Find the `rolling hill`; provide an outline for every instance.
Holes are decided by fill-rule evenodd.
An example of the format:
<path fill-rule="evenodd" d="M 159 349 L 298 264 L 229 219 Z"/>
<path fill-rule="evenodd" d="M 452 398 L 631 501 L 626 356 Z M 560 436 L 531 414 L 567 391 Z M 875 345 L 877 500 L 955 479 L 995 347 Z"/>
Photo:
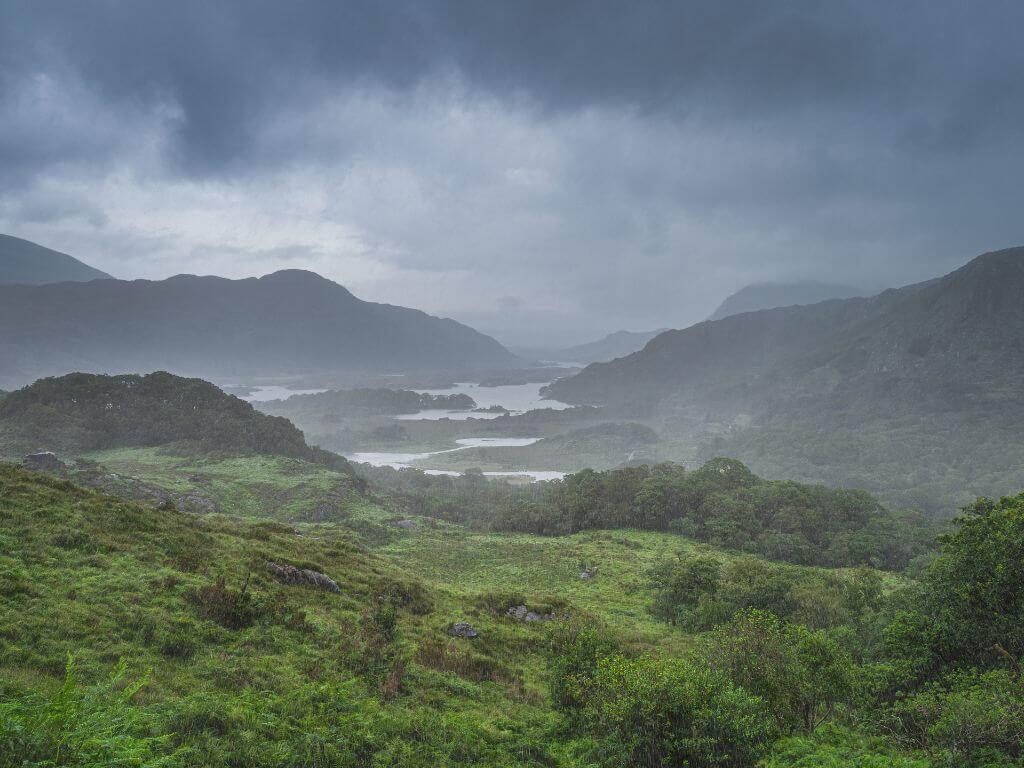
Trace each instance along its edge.
<path fill-rule="evenodd" d="M 0 233 L 0 285 L 38 285 L 63 282 L 85 282 L 100 279 L 110 279 L 111 276 L 86 264 L 68 255 L 20 238 Z"/>
<path fill-rule="evenodd" d="M 495 369 L 520 362 L 497 341 L 455 321 L 434 317 L 421 311 L 360 300 L 343 287 L 311 272 L 289 269 L 258 278 L 237 280 L 182 275 L 160 281 L 109 280 L 36 286 L 0 286 L 0 387 L 17 387 L 41 377 L 76 371 L 100 372 L 169 370 L 210 379 L 243 381 L 259 376 L 290 376 L 347 371 L 401 372 L 478 366 Z"/>
<path fill-rule="evenodd" d="M 888 500 L 948 511 L 953 503 L 966 503 L 972 494 L 1012 491 L 1024 482 L 1024 247 L 984 254 L 946 277 L 866 297 L 740 314 L 660 335 L 638 353 L 607 363 L 590 365 L 575 377 L 552 384 L 549 395 L 563 401 L 645 410 L 667 423 L 680 442 L 690 442 L 697 456 L 735 455 L 763 474 L 868 488 L 887 495 Z"/>
<path fill-rule="evenodd" d="M 864 290 L 849 285 L 812 282 L 793 282 L 791 283 L 765 283 L 749 285 L 726 298 L 708 319 L 716 320 L 736 314 L 787 306 L 813 304 L 832 299 L 842 299 L 868 295 Z"/>
<path fill-rule="evenodd" d="M 208 382 L 158 372 L 144 376 L 134 375 L 109 376 L 79 373 L 57 378 L 44 379 L 6 396 L 0 403 L 0 457 L 20 458 L 22 454 L 37 451 L 53 451 L 67 458 L 87 452 L 131 447 L 188 446 L 188 451 L 243 455 L 271 455 L 303 459 L 344 471 L 350 468 L 343 458 L 307 445 L 302 434 L 289 420 L 259 413 L 250 404 L 225 393 Z"/>

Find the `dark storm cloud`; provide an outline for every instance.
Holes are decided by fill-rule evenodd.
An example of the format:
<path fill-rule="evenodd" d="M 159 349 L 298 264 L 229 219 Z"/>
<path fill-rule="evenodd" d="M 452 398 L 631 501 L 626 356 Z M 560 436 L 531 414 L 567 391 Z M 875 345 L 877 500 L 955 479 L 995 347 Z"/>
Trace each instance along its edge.
<path fill-rule="evenodd" d="M 56 2 L 0 1 L 0 226 L 93 259 L 113 273 L 156 277 L 188 269 L 238 275 L 295 264 L 318 269 L 378 299 L 423 306 L 497 329 L 559 326 L 598 331 L 686 324 L 705 315 L 725 293 L 753 280 L 809 278 L 882 286 L 933 275 L 980 251 L 1024 241 L 1019 180 L 1024 174 L 1024 4 L 1017 1 L 705 0 L 682 2 L 492 2 L 441 0 L 374 2 Z"/>
<path fill-rule="evenodd" d="M 957 150 L 995 130 L 1019 130 L 1024 111 L 1024 78 L 1018 77 L 1024 57 L 1016 37 L 1024 20 L 1024 5 L 1016 2 L 764 2 L 757 0 L 670 2 L 491 2 L 428 0 L 401 2 L 115 2 L 47 3 L 6 1 L 0 36 L 3 66 L 8 78 L 69 68 L 125 109 L 167 99 L 181 108 L 176 148 L 185 167 L 199 173 L 228 166 L 251 148 L 261 120 L 339 89 L 366 82 L 404 90 L 443 72 L 455 72 L 474 88 L 505 95 L 519 94 L 544 110 L 572 110 L 600 104 L 711 120 L 770 114 L 803 108 L 857 110 L 862 119 L 886 115 L 900 117 L 903 142 Z"/>

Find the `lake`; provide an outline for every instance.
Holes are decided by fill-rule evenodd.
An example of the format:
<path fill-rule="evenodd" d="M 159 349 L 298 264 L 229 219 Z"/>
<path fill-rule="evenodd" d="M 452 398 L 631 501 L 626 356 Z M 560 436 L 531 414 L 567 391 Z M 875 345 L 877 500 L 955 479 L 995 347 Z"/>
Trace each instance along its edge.
<path fill-rule="evenodd" d="M 414 463 L 436 455 L 451 453 L 478 447 L 520 447 L 534 444 L 543 438 L 505 438 L 483 437 L 481 438 L 462 438 L 455 441 L 459 447 L 431 452 L 417 453 L 382 452 L 357 452 L 344 455 L 352 462 L 369 464 L 373 466 L 387 466 L 395 469 L 414 468 Z M 566 473 L 547 470 L 522 470 L 520 471 L 489 471 L 482 474 L 491 477 L 528 477 L 535 481 L 562 479 Z M 455 476 L 464 474 L 458 471 L 450 470 L 423 469 L 425 474 Z"/>

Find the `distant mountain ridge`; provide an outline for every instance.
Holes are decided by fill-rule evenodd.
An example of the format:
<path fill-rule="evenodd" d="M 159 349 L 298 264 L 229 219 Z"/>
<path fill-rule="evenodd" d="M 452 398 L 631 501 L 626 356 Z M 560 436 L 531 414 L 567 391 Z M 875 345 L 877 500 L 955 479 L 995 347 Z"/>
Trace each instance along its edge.
<path fill-rule="evenodd" d="M 643 348 L 651 339 L 668 329 L 663 328 L 658 330 L 643 332 L 619 331 L 610 334 L 596 341 L 568 348 L 558 351 L 558 359 L 567 362 L 589 363 L 594 362 L 604 362 L 633 353 Z"/>
<path fill-rule="evenodd" d="M 92 267 L 68 255 L 11 235 L 0 234 L 0 285 L 38 285 L 62 282 L 83 282 L 100 279 L 111 279 L 110 275 Z"/>
<path fill-rule="evenodd" d="M 1024 270 L 1024 247 L 984 254 L 942 278 L 872 296 L 739 314 L 662 334 L 637 353 L 608 363 L 590 365 L 576 376 L 553 383 L 549 396 L 566 402 L 652 410 L 703 451 L 740 458 L 766 474 L 877 489 L 940 486 L 953 474 L 963 479 L 958 499 L 970 501 L 969 494 L 1007 492 L 1024 487 Z"/>
<path fill-rule="evenodd" d="M 520 361 L 493 339 L 455 321 L 434 317 L 421 311 L 360 300 L 343 287 L 311 272 L 289 269 L 262 277 L 238 280 L 181 275 L 160 281 L 108 280 L 35 286 L 0 286 L 0 388 L 20 386 L 39 377 L 77 371 L 97 372 L 170 370 L 190 376 L 243 382 L 255 376 L 288 376 L 358 370 L 393 372 L 477 366 L 495 368 L 514 365 Z"/>
<path fill-rule="evenodd" d="M 725 299 L 707 320 L 716 320 L 736 314 L 767 309 L 797 305 L 813 304 L 832 299 L 843 299 L 870 295 L 870 292 L 849 285 L 804 281 L 785 283 L 763 283 L 746 286 Z"/>

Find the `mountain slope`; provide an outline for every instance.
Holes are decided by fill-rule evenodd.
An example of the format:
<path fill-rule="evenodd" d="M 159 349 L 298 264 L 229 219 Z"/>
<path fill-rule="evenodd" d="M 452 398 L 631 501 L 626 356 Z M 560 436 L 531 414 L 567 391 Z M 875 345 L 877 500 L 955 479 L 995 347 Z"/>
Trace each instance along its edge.
<path fill-rule="evenodd" d="M 943 278 L 873 296 L 740 314 L 660 335 L 643 350 L 623 359 L 587 367 L 578 376 L 552 384 L 549 395 L 563 401 L 635 408 L 639 404 L 671 423 L 671 431 L 706 455 L 735 455 L 763 474 L 855 486 L 891 493 L 886 500 L 948 510 L 976 493 L 1010 492 L 1024 482 L 1024 289 L 1024 247 L 986 254 Z M 940 500 L 945 490 L 955 488 L 957 497 Z"/>
<path fill-rule="evenodd" d="M 101 372 L 166 370 L 209 378 L 243 380 L 248 377 L 367 370 L 390 372 L 468 366 L 497 367 L 514 364 L 517 359 L 495 340 L 452 320 L 437 318 L 413 309 L 361 301 L 341 286 L 310 272 L 289 269 L 263 277 L 239 280 L 183 275 L 160 281 L 98 281 L 90 283 L 0 287 L 0 385 L 21 385 L 38 377 L 76 370 Z"/>
<path fill-rule="evenodd" d="M 596 341 L 579 345 L 562 350 L 557 353 L 557 359 L 567 361 L 584 363 L 603 362 L 628 355 L 641 349 L 653 338 L 667 329 L 659 329 L 654 331 L 642 332 L 619 331 L 610 334 Z"/>
<path fill-rule="evenodd" d="M 85 264 L 68 255 L 23 239 L 0 233 L 0 285 L 16 284 L 25 285 L 37 285 L 70 281 L 83 282 L 100 279 L 110 279 L 110 275 Z"/>
<path fill-rule="evenodd" d="M 809 282 L 750 284 L 726 298 L 708 319 L 716 320 L 736 314 L 780 307 L 818 303 L 830 299 L 843 299 L 866 295 L 862 290 L 849 285 Z"/>

